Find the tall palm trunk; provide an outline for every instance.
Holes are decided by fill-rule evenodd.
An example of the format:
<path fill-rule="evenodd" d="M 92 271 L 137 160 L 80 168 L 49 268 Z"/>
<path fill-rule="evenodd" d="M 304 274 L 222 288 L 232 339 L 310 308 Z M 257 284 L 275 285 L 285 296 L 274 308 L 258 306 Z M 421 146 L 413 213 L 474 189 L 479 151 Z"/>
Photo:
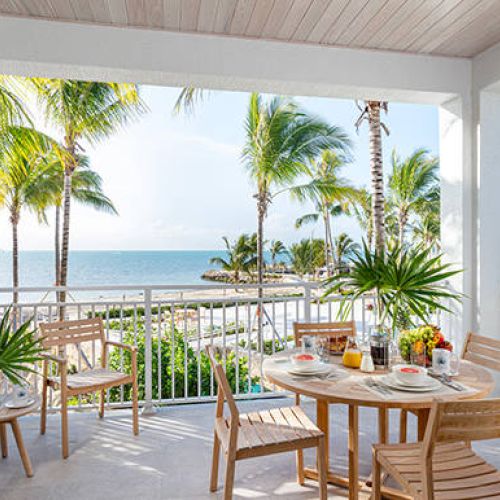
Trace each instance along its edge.
<path fill-rule="evenodd" d="M 332 274 L 332 266 L 335 267 L 335 262 L 333 256 L 332 238 L 330 218 L 327 205 L 323 209 L 323 215 L 325 234 L 325 263 L 327 270 L 327 275 L 329 278 Z"/>
<path fill-rule="evenodd" d="M 15 207 L 11 209 L 11 215 L 10 219 L 12 228 L 12 266 L 13 288 L 13 304 L 16 305 L 19 299 L 19 293 L 17 290 L 19 286 L 19 268 L 18 257 L 19 259 L 18 250 L 18 231 L 19 215 L 19 211 Z M 16 316 L 16 312 L 14 308 L 14 317 Z"/>
<path fill-rule="evenodd" d="M 60 211 L 61 207 L 58 203 L 55 208 L 55 238 L 54 242 L 55 260 L 55 285 L 58 286 L 60 285 L 61 265 L 61 260 L 60 237 Z"/>
<path fill-rule="evenodd" d="M 385 245 L 385 229 L 384 196 L 383 165 L 382 151 L 381 126 L 380 112 L 381 103 L 378 101 L 370 101 L 367 103 L 368 111 L 370 154 L 371 184 L 372 182 L 372 207 L 373 227 L 375 239 L 375 248 L 378 253 L 383 253 Z"/>
<path fill-rule="evenodd" d="M 264 236 L 264 221 L 267 211 L 267 193 L 260 189 L 257 198 L 257 213 L 258 217 L 257 240 L 257 270 L 258 292 L 257 319 L 257 344 L 261 350 L 263 347 L 262 343 L 263 339 L 262 337 L 263 323 L 263 306 L 262 302 L 263 296 L 263 290 L 262 285 L 264 277 L 264 260 L 263 256 Z"/>
<path fill-rule="evenodd" d="M 69 248 L 70 216 L 71 187 L 73 168 L 71 167 L 65 167 L 64 186 L 63 220 L 62 233 L 62 245 L 61 252 L 60 275 L 60 287 L 66 287 L 67 283 Z M 59 293 L 59 303 L 64 304 L 66 300 L 66 291 L 64 290 Z M 65 314 L 65 309 L 63 305 L 59 309 L 59 317 L 61 321 L 64 320 Z"/>

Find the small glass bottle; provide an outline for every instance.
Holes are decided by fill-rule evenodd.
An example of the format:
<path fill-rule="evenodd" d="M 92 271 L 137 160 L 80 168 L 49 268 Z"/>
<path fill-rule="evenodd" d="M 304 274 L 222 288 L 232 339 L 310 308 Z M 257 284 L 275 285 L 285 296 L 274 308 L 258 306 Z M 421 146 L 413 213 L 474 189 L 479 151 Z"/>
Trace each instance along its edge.
<path fill-rule="evenodd" d="M 361 349 L 362 355 L 360 370 L 364 372 L 370 373 L 375 371 L 375 369 L 373 359 L 371 355 L 370 346 L 365 346 Z"/>

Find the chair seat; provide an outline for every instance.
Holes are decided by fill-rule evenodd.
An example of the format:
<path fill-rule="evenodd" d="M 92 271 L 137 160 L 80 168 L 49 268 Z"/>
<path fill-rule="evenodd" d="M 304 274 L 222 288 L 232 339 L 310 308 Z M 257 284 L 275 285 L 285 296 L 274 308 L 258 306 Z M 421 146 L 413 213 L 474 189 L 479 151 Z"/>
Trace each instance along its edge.
<path fill-rule="evenodd" d="M 88 390 L 90 391 L 122 384 L 130 381 L 131 376 L 125 373 L 110 370 L 102 368 L 97 368 L 73 374 L 67 374 L 67 385 L 68 389 L 73 391 Z M 60 385 L 60 377 L 48 377 L 48 381 L 50 385 Z"/>
<path fill-rule="evenodd" d="M 244 414 L 240 414 L 239 419 L 238 438 L 236 455 L 238 459 L 269 454 L 310 447 L 317 446 L 318 438 L 324 435 L 297 405 L 293 407 L 279 408 Z M 229 442 L 229 432 L 230 418 L 221 417 L 216 419 L 216 431 L 224 450 L 227 450 Z"/>
<path fill-rule="evenodd" d="M 500 498 L 500 473 L 493 467 L 463 443 L 454 443 L 452 444 L 440 444 L 435 447 L 433 457 L 433 475 L 434 493 L 436 500 L 451 500 L 489 498 Z M 399 482 L 418 497 L 422 489 L 421 455 L 422 451 L 421 443 L 406 445 L 385 445 L 377 446 L 377 456 L 382 467 Z"/>

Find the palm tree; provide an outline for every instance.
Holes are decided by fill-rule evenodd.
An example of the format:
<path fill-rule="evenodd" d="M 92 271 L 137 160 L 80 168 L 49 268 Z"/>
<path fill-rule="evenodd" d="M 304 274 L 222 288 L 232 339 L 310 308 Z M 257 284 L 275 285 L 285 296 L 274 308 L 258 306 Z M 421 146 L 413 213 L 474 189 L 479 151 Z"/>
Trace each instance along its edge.
<path fill-rule="evenodd" d="M 22 210 L 27 209 L 36 214 L 41 221 L 45 221 L 45 209 L 52 204 L 58 192 L 59 186 L 54 180 L 52 164 L 46 160 L 53 148 L 57 148 L 57 143 L 34 129 L 23 127 L 7 127 L 1 136 L 0 153 L 0 204 L 8 210 L 9 218 L 12 228 L 12 251 L 13 301 L 16 305 L 18 301 L 19 273 L 19 260 L 18 227 Z"/>
<path fill-rule="evenodd" d="M 187 86 L 182 89 L 175 103 L 173 111 L 175 114 L 179 114 L 183 110 L 188 113 L 192 113 L 197 103 L 198 102 L 202 101 L 208 91 L 204 89 L 197 88 L 193 86 Z"/>
<path fill-rule="evenodd" d="M 372 190 L 372 209 L 373 227 L 375 238 L 375 248 L 377 252 L 383 253 L 385 245 L 385 232 L 384 228 L 385 214 L 383 164 L 381 131 L 382 129 L 389 135 L 388 127 L 381 121 L 380 114 L 381 109 L 387 112 L 388 108 L 388 103 L 379 101 L 365 101 L 363 108 L 358 104 L 361 114 L 355 124 L 357 130 L 364 120 L 368 121 L 369 127 L 370 155 L 370 163 Z"/>
<path fill-rule="evenodd" d="M 289 252 L 292 270 L 301 277 L 307 274 L 312 275 L 316 273 L 319 269 L 325 265 L 325 259 L 324 248 L 325 244 L 322 239 L 303 239 L 298 243 L 291 245 Z"/>
<path fill-rule="evenodd" d="M 357 190 L 357 194 L 351 201 L 349 207 L 356 219 L 361 229 L 365 234 L 364 238 L 369 249 L 372 249 L 373 239 L 373 228 L 372 205 L 372 196 L 366 189 L 362 188 Z"/>
<path fill-rule="evenodd" d="M 258 247 L 257 260 L 257 276 L 259 284 L 263 282 L 263 261 L 264 221 L 267 215 L 269 205 L 272 200 L 274 187 L 288 187 L 301 174 L 306 173 L 305 164 L 308 158 L 318 156 L 324 149 L 334 149 L 342 152 L 346 147 L 346 137 L 342 130 L 306 113 L 298 108 L 293 101 L 276 96 L 266 103 L 258 93 L 251 94 L 246 124 L 246 142 L 243 152 L 243 159 L 251 177 L 256 186 L 257 214 L 258 223 L 257 238 Z M 259 289 L 259 297 L 262 297 L 262 289 Z"/>
<path fill-rule="evenodd" d="M 13 87 L 15 79 L 4 75 L 0 75 L 0 130 L 13 126 L 30 123 L 30 119 L 28 114 L 21 99 L 15 91 Z"/>
<path fill-rule="evenodd" d="M 341 233 L 335 238 L 333 246 L 334 250 L 337 269 L 341 269 L 346 265 L 346 260 L 350 260 L 355 254 L 360 249 L 359 244 L 355 243 L 346 233 Z"/>
<path fill-rule="evenodd" d="M 347 213 L 347 202 L 355 197 L 356 191 L 347 180 L 338 174 L 346 162 L 345 157 L 331 150 L 323 150 L 318 159 L 310 160 L 306 166 L 306 175 L 310 180 L 307 184 L 294 186 L 290 189 L 292 196 L 303 202 L 307 200 L 312 202 L 316 208 L 316 212 L 300 218 L 296 221 L 296 227 L 300 227 L 305 223 L 317 221 L 321 217 L 323 221 L 325 246 L 325 259 L 328 276 L 335 265 L 332 248 L 333 240 L 331 225 L 331 217 Z M 348 151 L 351 146 L 347 134 L 343 134 L 344 146 L 344 151 Z"/>
<path fill-rule="evenodd" d="M 93 144 L 109 136 L 122 126 L 147 109 L 140 99 L 137 86 L 133 84 L 123 84 L 69 80 L 35 78 L 28 81 L 34 87 L 47 119 L 60 130 L 63 136 L 63 144 L 68 154 L 65 159 L 64 168 L 63 216 L 60 273 L 60 285 L 64 287 L 67 283 L 69 248 L 71 186 L 74 173 L 79 166 L 79 160 L 82 149 L 82 139 Z M 65 292 L 61 292 L 59 299 L 60 303 L 65 303 Z M 64 316 L 64 312 L 61 308 L 59 316 Z"/>
<path fill-rule="evenodd" d="M 227 237 L 222 237 L 226 248 L 227 258 L 217 257 L 210 258 L 210 263 L 221 266 L 222 269 L 233 274 L 234 280 L 236 283 L 240 282 L 241 273 L 249 273 L 252 267 L 255 265 L 256 259 L 253 242 L 254 238 L 246 234 L 243 234 L 232 244 Z"/>
<path fill-rule="evenodd" d="M 284 255 L 287 253 L 286 247 L 285 246 L 282 241 L 278 240 L 274 240 L 270 242 L 269 250 L 271 257 L 271 263 L 272 269 L 274 272 L 276 265 L 276 261 L 279 256 Z"/>
<path fill-rule="evenodd" d="M 80 154 L 78 160 L 79 168 L 73 173 L 71 187 L 71 194 L 73 199 L 80 204 L 88 206 L 100 211 L 116 215 L 118 213 L 112 202 L 104 193 L 102 187 L 102 180 L 101 176 L 90 168 L 90 161 L 88 156 Z M 56 156 L 52 159 L 53 163 L 53 173 L 56 177 L 55 181 L 59 183 L 60 190 L 55 199 L 55 236 L 54 240 L 55 258 L 55 270 L 56 286 L 60 285 L 61 239 L 60 214 L 63 200 L 64 180 L 64 166 L 58 157 Z"/>
<path fill-rule="evenodd" d="M 435 199 L 436 186 L 439 190 L 438 163 L 437 158 L 430 157 L 428 151 L 424 149 L 419 149 L 402 161 L 394 150 L 392 156 L 392 173 L 389 179 L 389 199 L 391 206 L 395 213 L 398 227 L 398 240 L 399 246 L 403 247 L 405 243 L 405 233 L 411 217 L 422 211 Z"/>

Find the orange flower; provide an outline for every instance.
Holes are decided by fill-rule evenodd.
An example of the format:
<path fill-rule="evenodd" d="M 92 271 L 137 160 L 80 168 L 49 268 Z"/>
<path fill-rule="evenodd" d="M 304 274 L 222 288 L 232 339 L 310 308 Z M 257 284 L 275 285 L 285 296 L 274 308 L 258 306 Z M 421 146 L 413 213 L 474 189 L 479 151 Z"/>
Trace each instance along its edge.
<path fill-rule="evenodd" d="M 422 354 L 424 350 L 424 342 L 419 340 L 420 341 L 416 341 L 413 346 L 414 351 L 418 354 Z"/>

